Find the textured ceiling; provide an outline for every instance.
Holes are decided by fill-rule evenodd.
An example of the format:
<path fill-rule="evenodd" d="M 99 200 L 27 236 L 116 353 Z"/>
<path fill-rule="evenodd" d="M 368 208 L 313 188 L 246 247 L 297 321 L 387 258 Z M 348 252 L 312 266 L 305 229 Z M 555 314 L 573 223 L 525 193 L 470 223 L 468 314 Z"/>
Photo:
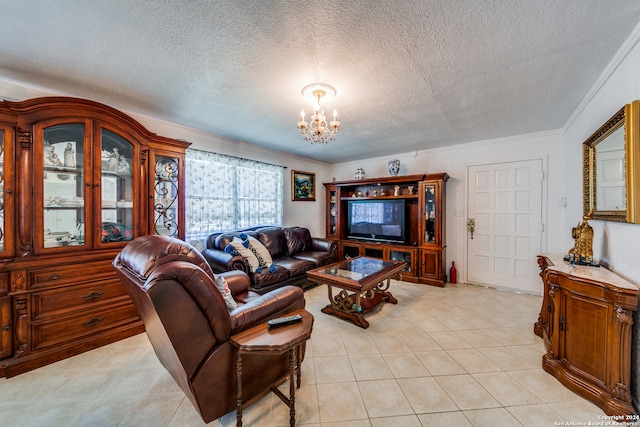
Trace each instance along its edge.
<path fill-rule="evenodd" d="M 32 1 L 0 0 L 0 77 L 26 81 L 77 96 L 98 100 L 113 106 L 277 150 L 333 163 L 560 128 L 565 124 L 614 55 L 640 21 L 640 2 L 633 0 L 404 0 L 388 1 L 354 0 L 319 1 L 87 0 Z M 301 107 L 310 110 L 299 91 L 306 85 L 317 81 L 333 85 L 339 93 L 326 111 L 336 108 L 343 126 L 335 141 L 323 146 L 303 142 L 295 126 Z"/>

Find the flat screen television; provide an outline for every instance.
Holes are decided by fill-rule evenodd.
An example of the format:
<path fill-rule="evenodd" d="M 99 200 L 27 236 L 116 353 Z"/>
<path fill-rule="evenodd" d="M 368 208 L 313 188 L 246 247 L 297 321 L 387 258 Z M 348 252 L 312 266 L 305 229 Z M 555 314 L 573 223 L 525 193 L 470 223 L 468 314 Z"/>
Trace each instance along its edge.
<path fill-rule="evenodd" d="M 355 239 L 386 242 L 405 243 L 405 200 L 401 199 L 375 200 L 367 199 L 369 200 L 352 200 L 348 201 L 347 210 L 347 237 Z"/>

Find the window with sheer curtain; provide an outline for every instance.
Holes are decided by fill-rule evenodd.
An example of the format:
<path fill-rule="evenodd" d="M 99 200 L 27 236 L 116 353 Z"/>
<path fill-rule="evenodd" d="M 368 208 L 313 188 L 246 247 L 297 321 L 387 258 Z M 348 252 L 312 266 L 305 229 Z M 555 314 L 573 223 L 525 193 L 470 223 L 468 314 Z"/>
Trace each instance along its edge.
<path fill-rule="evenodd" d="M 185 163 L 186 175 L 186 240 L 200 250 L 204 248 L 206 238 L 213 232 L 243 229 L 255 226 L 267 225 L 280 226 L 283 221 L 283 182 L 284 168 L 266 163 L 194 149 L 187 149 Z"/>

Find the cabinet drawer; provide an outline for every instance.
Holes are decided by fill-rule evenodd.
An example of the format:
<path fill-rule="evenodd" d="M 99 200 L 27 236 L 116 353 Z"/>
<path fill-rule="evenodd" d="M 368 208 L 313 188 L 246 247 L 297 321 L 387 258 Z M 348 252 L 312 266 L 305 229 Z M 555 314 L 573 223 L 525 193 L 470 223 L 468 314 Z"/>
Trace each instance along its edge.
<path fill-rule="evenodd" d="M 32 325 L 32 335 L 33 349 L 40 349 L 87 337 L 114 328 L 139 321 L 135 308 L 131 302 L 112 307 L 107 309 L 81 312 L 74 316 L 59 320 L 57 319 L 38 324 Z"/>
<path fill-rule="evenodd" d="M 101 262 L 85 263 L 78 265 L 68 265 L 43 269 L 36 269 L 29 271 L 30 280 L 29 281 L 29 288 L 33 289 L 71 284 L 85 283 L 108 278 L 116 278 L 116 274 L 110 261 L 106 260 Z"/>
<path fill-rule="evenodd" d="M 126 291 L 119 280 L 110 280 L 65 287 L 56 289 L 36 292 L 32 293 L 32 320 L 38 320 L 63 315 L 68 312 L 85 309 L 89 309 L 103 304 L 109 302 L 113 302 L 114 299 L 126 295 Z"/>

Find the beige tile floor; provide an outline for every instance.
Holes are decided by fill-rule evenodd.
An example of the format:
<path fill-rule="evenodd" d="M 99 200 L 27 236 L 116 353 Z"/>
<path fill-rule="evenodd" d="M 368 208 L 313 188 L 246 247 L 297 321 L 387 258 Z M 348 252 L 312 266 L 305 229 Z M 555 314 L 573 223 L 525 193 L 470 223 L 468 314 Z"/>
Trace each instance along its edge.
<path fill-rule="evenodd" d="M 433 426 L 554 426 L 603 421 L 604 412 L 568 390 L 540 367 L 544 344 L 532 331 L 541 303 L 541 297 L 518 294 L 462 284 L 440 288 L 393 281 L 391 290 L 398 300 L 398 305 L 385 304 L 365 315 L 371 325 L 367 330 L 319 312 L 327 303 L 326 285 L 306 291 L 307 309 L 315 315 L 314 329 L 303 365 L 303 380 L 296 399 L 297 425 L 318 426 L 390 427 Z M 0 380 L 0 426 L 199 426 L 202 421 L 183 394 L 157 360 L 144 333 L 136 336 L 13 378 Z M 288 408 L 271 393 L 244 411 L 244 426 L 288 426 Z M 235 412 L 209 424 L 213 426 L 235 426 Z"/>

